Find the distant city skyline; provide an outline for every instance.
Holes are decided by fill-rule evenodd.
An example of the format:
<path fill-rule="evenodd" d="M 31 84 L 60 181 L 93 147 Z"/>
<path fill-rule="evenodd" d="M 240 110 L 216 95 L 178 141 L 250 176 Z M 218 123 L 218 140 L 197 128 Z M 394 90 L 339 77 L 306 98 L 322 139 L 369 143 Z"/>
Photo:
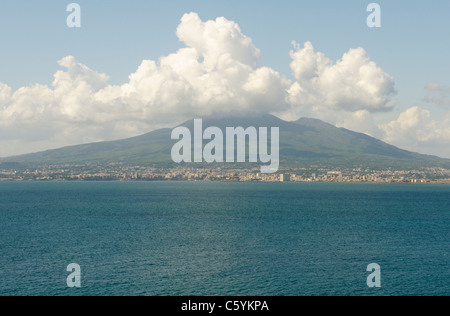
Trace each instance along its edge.
<path fill-rule="evenodd" d="M 213 115 L 271 113 L 288 120 L 311 117 L 373 136 L 394 145 L 408 150 L 450 158 L 450 65 L 448 58 L 450 43 L 446 31 L 450 29 L 448 1 L 324 1 L 188 1 L 74 1 L 81 6 L 82 28 L 68 28 L 66 7 L 71 2 L 51 1 L 32 2 L 20 0 L 3 3 L 0 10 L 0 33 L 3 41 L 0 55 L 0 157 L 15 155 L 78 144 L 136 136 L 163 127 L 173 127 L 185 120 Z M 366 25 L 367 5 L 372 2 L 380 3 L 382 28 L 370 28 Z"/>

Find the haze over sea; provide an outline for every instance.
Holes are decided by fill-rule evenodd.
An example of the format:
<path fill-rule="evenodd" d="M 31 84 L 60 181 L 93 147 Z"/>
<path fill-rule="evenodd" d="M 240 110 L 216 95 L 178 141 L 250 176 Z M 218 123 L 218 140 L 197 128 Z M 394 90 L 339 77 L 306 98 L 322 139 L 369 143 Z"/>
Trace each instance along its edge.
<path fill-rule="evenodd" d="M 152 182 L 2 182 L 0 186 L 0 295 L 281 295 L 286 296 L 309 295 L 450 295 L 449 243 L 450 221 L 450 185 L 347 184 L 329 183 L 276 183 Z M 82 288 L 72 290 L 66 286 L 67 266 L 74 262 L 81 266 Z M 374 262 L 381 266 L 382 285 L 380 289 L 368 289 L 366 267 Z"/>

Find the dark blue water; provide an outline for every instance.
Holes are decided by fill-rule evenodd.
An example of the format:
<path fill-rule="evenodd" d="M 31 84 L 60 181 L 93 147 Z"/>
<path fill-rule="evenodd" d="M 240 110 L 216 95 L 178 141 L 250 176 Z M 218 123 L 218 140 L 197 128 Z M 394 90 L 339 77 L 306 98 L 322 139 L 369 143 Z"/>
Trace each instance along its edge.
<path fill-rule="evenodd" d="M 62 183 L 0 183 L 0 295 L 288 295 L 450 295 L 449 243 L 450 221 L 450 186 L 419 185 L 349 184 L 177 183 L 172 182 L 134 183 L 108 183 L 66 182 Z M 381 265 L 382 288 L 370 289 L 366 283 L 369 273 L 366 269 L 371 262 Z M 80 264 L 82 288 L 68 289 L 66 267 L 72 263 Z"/>

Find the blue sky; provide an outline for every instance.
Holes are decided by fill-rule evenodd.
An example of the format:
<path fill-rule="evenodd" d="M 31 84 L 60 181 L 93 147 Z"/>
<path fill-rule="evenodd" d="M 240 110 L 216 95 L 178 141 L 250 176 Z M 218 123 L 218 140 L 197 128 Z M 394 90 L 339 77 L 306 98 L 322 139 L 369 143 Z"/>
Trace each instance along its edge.
<path fill-rule="evenodd" d="M 38 83 L 51 86 L 54 73 L 62 68 L 57 61 L 66 56 L 74 56 L 78 62 L 97 72 L 107 74 L 110 78 L 108 84 L 121 85 L 128 82 L 128 76 L 135 71 L 144 59 L 157 60 L 187 46 L 177 38 L 176 29 L 185 13 L 196 12 L 202 21 L 213 20 L 222 16 L 237 23 L 244 34 L 252 39 L 254 44 L 261 52 L 260 65 L 270 67 L 291 80 L 295 80 L 290 64 L 292 59 L 288 52 L 293 49 L 292 41 L 302 44 L 310 40 L 316 51 L 324 53 L 332 61 L 338 60 L 352 48 L 362 47 L 377 65 L 394 78 L 397 93 L 393 98 L 398 103 L 391 111 L 372 114 L 379 125 L 396 120 L 400 114 L 415 106 L 430 112 L 431 119 L 436 120 L 448 114 L 448 107 L 438 105 L 422 100 L 430 93 L 424 89 L 430 82 L 439 83 L 443 88 L 450 86 L 449 38 L 450 24 L 448 17 L 450 10 L 450 1 L 418 1 L 414 0 L 378 1 L 382 9 L 382 27 L 378 29 L 368 28 L 366 24 L 367 13 L 366 8 L 371 1 L 352 0 L 338 1 L 282 1 L 251 0 L 203 1 L 168 0 L 164 1 L 107 1 L 101 0 L 89 1 L 79 0 L 82 10 L 82 28 L 72 30 L 65 25 L 68 14 L 65 10 L 70 1 L 53 0 L 35 1 L 1 1 L 0 12 L 0 82 L 11 87 L 13 92 L 22 87 Z"/>

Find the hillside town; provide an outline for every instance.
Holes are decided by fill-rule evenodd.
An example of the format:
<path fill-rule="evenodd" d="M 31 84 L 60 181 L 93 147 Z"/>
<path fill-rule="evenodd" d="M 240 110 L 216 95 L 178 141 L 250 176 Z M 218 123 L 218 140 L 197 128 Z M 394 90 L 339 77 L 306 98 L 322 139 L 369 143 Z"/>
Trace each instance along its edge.
<path fill-rule="evenodd" d="M 438 167 L 415 170 L 388 170 L 352 169 L 329 169 L 325 167 L 281 169 L 275 174 L 261 174 L 259 168 L 245 169 L 205 168 L 183 167 L 163 168 L 135 166 L 124 166 L 120 164 L 110 164 L 106 166 L 93 164 L 86 165 L 67 165 L 49 166 L 42 168 L 17 170 L 0 168 L 0 181 L 216 181 L 239 182 L 337 182 L 362 183 L 366 182 L 379 183 L 431 183 L 450 184 L 450 170 Z"/>

